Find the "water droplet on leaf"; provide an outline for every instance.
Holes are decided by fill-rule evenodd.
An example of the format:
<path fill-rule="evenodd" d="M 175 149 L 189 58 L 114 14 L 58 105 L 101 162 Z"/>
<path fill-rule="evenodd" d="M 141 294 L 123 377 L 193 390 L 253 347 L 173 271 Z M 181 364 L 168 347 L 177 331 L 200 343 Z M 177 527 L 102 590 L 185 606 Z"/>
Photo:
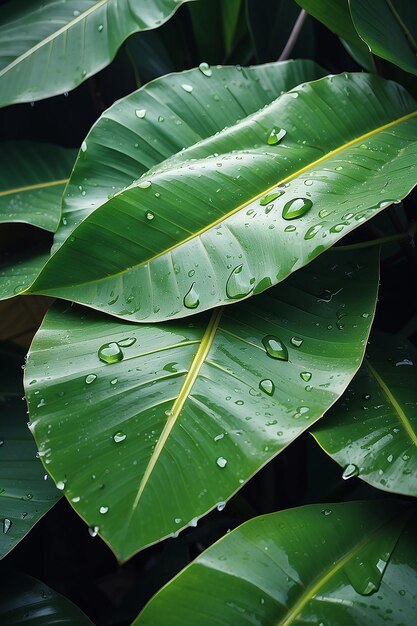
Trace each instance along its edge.
<path fill-rule="evenodd" d="M 199 64 L 199 69 L 205 76 L 210 77 L 212 74 L 212 70 L 207 62 L 203 62 Z"/>
<path fill-rule="evenodd" d="M 262 342 L 268 355 L 272 358 L 281 360 L 288 361 L 288 351 L 285 345 L 276 337 L 271 335 L 266 335 L 262 340 Z"/>
<path fill-rule="evenodd" d="M 274 392 L 275 388 L 275 386 L 272 380 L 268 379 L 262 379 L 259 384 L 259 388 L 267 394 L 272 396 Z"/>
<path fill-rule="evenodd" d="M 226 293 L 229 298 L 234 299 L 239 299 L 245 297 L 253 290 L 254 282 L 254 278 L 244 271 L 242 264 L 233 269 L 226 283 Z"/>
<path fill-rule="evenodd" d="M 125 440 L 127 436 L 124 432 L 120 431 L 118 431 L 113 435 L 113 439 L 115 443 L 119 443 L 124 441 Z"/>
<path fill-rule="evenodd" d="M 226 459 L 223 457 L 218 457 L 216 461 L 216 463 L 220 468 L 224 468 L 227 464 L 227 459 Z"/>
<path fill-rule="evenodd" d="M 98 356 L 101 361 L 107 364 L 113 364 L 122 361 L 124 356 L 122 351 L 117 342 L 111 342 L 109 343 L 103 344 L 100 348 L 98 352 Z"/>
<path fill-rule="evenodd" d="M 267 143 L 269 145 L 275 145 L 279 143 L 284 137 L 286 135 L 286 131 L 285 130 L 278 127 L 274 127 L 271 131 L 269 135 L 268 134 Z"/>
<path fill-rule="evenodd" d="M 353 464 L 348 464 L 344 469 L 342 476 L 343 480 L 347 480 L 359 474 L 359 470 L 357 466 Z"/>
<path fill-rule="evenodd" d="M 195 288 L 195 283 L 192 283 L 192 284 L 189 290 L 185 296 L 184 295 L 183 303 L 186 308 L 193 309 L 197 308 L 200 304 L 199 295 L 196 289 Z"/>
<path fill-rule="evenodd" d="M 86 384 L 90 384 L 94 382 L 97 378 L 98 377 L 94 374 L 90 374 L 86 376 L 85 380 Z"/>
<path fill-rule="evenodd" d="M 309 199 L 303 198 L 296 198 L 291 200 L 285 204 L 283 210 L 282 215 L 283 219 L 288 220 L 295 219 L 301 217 L 307 213 L 311 208 L 313 206 L 313 202 Z"/>

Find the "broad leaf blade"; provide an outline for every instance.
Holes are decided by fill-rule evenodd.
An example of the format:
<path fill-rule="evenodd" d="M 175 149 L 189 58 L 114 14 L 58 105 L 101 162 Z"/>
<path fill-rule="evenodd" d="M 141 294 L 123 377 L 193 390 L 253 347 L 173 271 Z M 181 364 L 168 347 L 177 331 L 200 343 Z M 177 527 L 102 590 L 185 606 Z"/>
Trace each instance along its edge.
<path fill-rule="evenodd" d="M 147 0 L 139 3 L 133 0 L 69 0 L 65 2 L 49 0 L 41 4 L 36 0 L 25 0 L 18 3 L 10 1 L 0 9 L 0 106 L 21 102 L 37 100 L 69 91 L 107 65 L 113 58 L 122 42 L 133 32 L 155 28 L 167 20 L 182 3 L 190 0 Z"/>
<path fill-rule="evenodd" d="M 0 263 L 0 300 L 4 300 L 10 298 L 23 292 L 33 283 L 43 267 L 49 259 L 49 254 L 42 249 L 35 248 L 27 251 L 22 255 L 20 251 L 12 255 L 5 255 Z"/>
<path fill-rule="evenodd" d="M 379 489 L 417 497 L 415 477 L 417 472 L 417 401 L 416 378 L 417 352 L 411 344 L 394 336 L 376 333 L 372 337 L 363 365 L 342 398 L 329 413 L 320 425 L 313 429 L 312 434 L 324 450 L 345 469 L 344 478 L 357 476 Z"/>
<path fill-rule="evenodd" d="M 230 624 L 266 626 L 315 623 L 342 624 L 399 624 L 412 624 L 415 610 L 417 579 L 415 529 L 415 517 L 403 529 L 410 515 L 398 502 L 370 502 L 312 505 L 262 516 L 245 523 L 209 548 L 157 593 L 134 622 L 134 626 L 179 626 L 195 622 L 203 626 Z"/>
<path fill-rule="evenodd" d="M 70 299 L 121 317 L 138 321 L 157 321 L 186 315 L 238 300 L 263 291 L 309 262 L 348 233 L 395 201 L 406 196 L 415 185 L 417 173 L 417 104 L 399 85 L 365 74 L 344 74 L 303 84 L 280 97 L 262 110 L 163 162 L 92 213 L 74 230 L 71 236 L 52 257 L 31 289 L 35 292 Z M 277 128 L 288 132 L 281 140 L 266 142 Z M 184 104 L 198 95 L 182 89 Z M 196 294 L 197 305 L 189 304 L 189 292 Z M 212 76 L 206 84 L 217 85 Z"/>
<path fill-rule="evenodd" d="M 93 626 L 93 624 L 84 613 L 69 600 L 43 583 L 25 574 L 7 571 L 1 573 L 0 598 L 0 621 L 5 626 L 17 626 L 21 625 L 30 626 L 53 626 L 62 625 Z"/>
<path fill-rule="evenodd" d="M 55 247 L 61 244 L 78 224 L 99 206 L 153 167 L 184 148 L 210 136 L 270 103 L 282 93 L 302 82 L 323 76 L 324 71 L 312 61 L 291 61 L 247 68 L 225 67 L 202 68 L 206 74 L 197 69 L 165 76 L 156 80 L 112 105 L 99 119 L 88 134 L 76 162 L 63 202 L 63 219 L 55 238 Z M 181 85 L 194 84 L 194 97 L 190 98 Z"/>
<path fill-rule="evenodd" d="M 53 232 L 55 231 L 60 220 L 61 204 L 61 197 L 74 163 L 76 154 L 75 150 L 66 149 L 58 146 L 23 141 L 21 142 L 5 142 L 1 144 L 0 159 L 0 223 L 11 222 L 23 222 Z"/>
<path fill-rule="evenodd" d="M 354 26 L 359 35 L 374 54 L 387 60 L 412 73 L 417 75 L 417 12 L 414 0 L 386 0 L 382 2 L 378 0 L 348 0 Z"/>
<path fill-rule="evenodd" d="M 22 397 L 23 393 L 21 364 L 24 356 L 15 350 L 3 346 L 0 350 L 2 368 L 0 396 L 1 403 L 0 432 L 0 558 L 2 558 L 20 542 L 42 516 L 53 506 L 60 496 L 50 479 L 44 480 L 45 473 L 40 462 L 36 457 L 36 447 L 26 424 L 27 418 Z"/>
<path fill-rule="evenodd" d="M 32 345 L 24 375 L 33 429 L 44 461 L 76 510 L 106 540 L 121 560 L 142 548 L 180 530 L 230 497 L 256 472 L 314 422 L 337 400 L 360 364 L 375 304 L 378 279 L 378 256 L 375 250 L 361 254 L 337 253 L 325 255 L 261 297 L 182 322 L 136 326 L 61 305 L 50 310 Z M 343 325 L 339 323 L 340 310 L 346 315 Z"/>

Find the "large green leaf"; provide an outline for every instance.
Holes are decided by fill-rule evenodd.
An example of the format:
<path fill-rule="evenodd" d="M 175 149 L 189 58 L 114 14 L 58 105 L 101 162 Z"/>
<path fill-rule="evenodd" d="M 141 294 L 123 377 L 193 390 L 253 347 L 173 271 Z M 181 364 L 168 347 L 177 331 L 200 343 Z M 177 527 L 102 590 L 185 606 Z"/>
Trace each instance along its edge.
<path fill-rule="evenodd" d="M 121 317 L 139 321 L 156 321 L 185 315 L 238 300 L 263 291 L 306 264 L 353 229 L 408 193 L 415 186 L 417 166 L 417 103 L 398 85 L 364 73 L 327 77 L 295 88 L 248 118 L 168 159 L 98 208 L 78 226 L 50 260 L 32 287 L 30 291 L 70 299 Z M 191 81 L 176 95 L 183 107 L 208 91 Z M 205 80 L 209 90 L 220 87 L 214 76 Z M 278 141 L 278 128 L 288 131 L 283 139 Z"/>
<path fill-rule="evenodd" d="M 417 13 L 415 0 L 349 0 L 350 9 L 354 26 L 360 36 L 374 54 L 388 60 L 409 72 L 417 75 Z"/>
<path fill-rule="evenodd" d="M 63 218 L 55 239 L 56 246 L 61 244 L 69 235 L 73 229 L 95 209 L 153 167 L 184 148 L 210 136 L 270 103 L 279 95 L 303 81 L 319 78 L 325 72 L 311 61 L 291 61 L 241 69 L 234 67 L 207 67 L 201 64 L 201 70 L 197 69 L 162 77 L 117 102 L 106 111 L 91 129 L 82 146 L 64 197 L 63 206 Z M 191 98 L 181 87 L 190 83 L 195 84 L 195 95 Z"/>
<path fill-rule="evenodd" d="M 191 0 L 148 0 L 140 2 L 136 0 L 50 0 L 40 3 L 36 0 L 20 0 L 20 2 L 9 1 L 0 10 L 0 106 L 21 102 L 37 100 L 69 91 L 107 65 L 113 58 L 122 42 L 132 33 L 157 27 L 170 17 L 181 4 Z"/>
<path fill-rule="evenodd" d="M 6 571 L 1 573 L 0 580 L 0 621 L 3 626 L 17 626 L 21 625 L 28 626 L 94 626 L 84 613 L 69 600 L 43 583 L 25 574 L 14 572 Z"/>
<path fill-rule="evenodd" d="M 33 225 L 46 230 L 54 232 L 60 220 L 62 194 L 75 160 L 76 151 L 52 145 L 21 141 L 23 142 L 3 142 L 0 146 L 0 223 L 11 222 L 21 222 Z"/>
<path fill-rule="evenodd" d="M 23 390 L 21 364 L 23 360 L 22 354 L 13 349 L 2 346 L 0 350 L 1 364 L 0 389 L 1 412 L 0 421 L 0 558 L 4 557 L 31 529 L 42 516 L 53 506 L 60 496 L 52 482 L 45 473 L 40 462 L 36 457 L 36 447 L 26 423 L 25 405 L 22 401 Z"/>
<path fill-rule="evenodd" d="M 417 487 L 415 478 L 417 471 L 417 400 L 416 377 L 417 353 L 412 345 L 394 336 L 376 333 L 372 338 L 366 359 L 343 397 L 330 412 L 319 426 L 313 429 L 313 435 L 324 450 L 344 468 L 343 478 L 358 476 L 375 487 L 388 491 L 409 495 L 417 496 Z"/>
<path fill-rule="evenodd" d="M 49 254 L 42 248 L 36 247 L 25 251 L 17 250 L 14 254 L 8 255 L 4 255 L 0 262 L 0 300 L 4 300 L 19 294 L 32 284 L 49 258 Z"/>
<path fill-rule="evenodd" d="M 378 626 L 383 623 L 392 626 L 404 625 L 411 626 L 414 622 L 417 597 L 417 558 L 415 516 L 409 522 L 410 514 L 398 501 L 311 505 L 275 513 L 250 520 L 226 536 L 204 552 L 169 583 L 151 600 L 134 622 L 134 626 L 180 626 L 197 623 L 201 626 L 257 625 L 262 626 L 318 624 Z"/>
<path fill-rule="evenodd" d="M 73 307 L 57 306 L 48 313 L 30 349 L 25 378 L 32 428 L 45 464 L 78 513 L 105 539 L 120 558 L 125 559 L 143 547 L 197 522 L 198 518 L 226 501 L 257 471 L 314 422 L 338 399 L 360 364 L 375 306 L 378 277 L 378 255 L 375 250 L 360 254 L 328 253 L 263 296 L 181 322 L 136 326 Z M 341 313 L 347 316 L 339 323 Z"/>

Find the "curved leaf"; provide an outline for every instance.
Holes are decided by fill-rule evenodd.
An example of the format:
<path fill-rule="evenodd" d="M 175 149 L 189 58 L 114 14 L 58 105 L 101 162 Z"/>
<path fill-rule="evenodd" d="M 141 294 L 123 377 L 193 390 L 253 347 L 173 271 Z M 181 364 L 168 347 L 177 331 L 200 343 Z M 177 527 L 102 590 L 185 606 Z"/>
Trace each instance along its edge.
<path fill-rule="evenodd" d="M 21 625 L 30 626 L 55 626 L 60 625 L 75 626 L 94 626 L 84 613 L 69 600 L 43 583 L 25 574 L 6 571 L 1 574 L 0 597 L 0 621 L 5 626 L 17 626 Z"/>
<path fill-rule="evenodd" d="M 147 0 L 139 3 L 134 0 L 69 0 L 64 2 L 57 0 L 48 0 L 41 4 L 36 0 L 22 0 L 18 3 L 10 1 L 0 9 L 0 106 L 21 102 L 37 100 L 69 91 L 107 65 L 113 58 L 122 42 L 133 32 L 155 28 L 168 19 L 181 4 L 191 0 Z"/>
<path fill-rule="evenodd" d="M 379 489 L 417 497 L 415 477 L 417 472 L 417 399 L 416 378 L 417 352 L 411 344 L 394 336 L 378 333 L 373 335 L 364 363 L 341 400 L 334 407 L 319 426 L 311 432 L 322 448 L 344 468 L 344 479 L 357 476 Z"/>
<path fill-rule="evenodd" d="M 132 626 L 180 626 L 193 623 L 208 626 L 233 624 L 267 626 L 298 624 L 389 624 L 413 624 L 417 594 L 417 555 L 415 531 L 415 517 L 403 528 L 411 514 L 398 503 L 391 501 L 312 505 L 262 516 L 245 523 L 209 548 L 157 593 L 134 622 Z"/>
<path fill-rule="evenodd" d="M 48 314 L 29 351 L 25 380 L 32 426 L 44 462 L 78 513 L 102 536 L 120 558 L 125 559 L 143 547 L 197 523 L 196 519 L 227 500 L 257 471 L 315 421 L 336 401 L 359 366 L 374 310 L 378 280 L 378 256 L 375 250 L 361 254 L 337 253 L 325 255 L 263 296 L 188 321 L 136 326 L 74 308 L 54 307 Z M 344 325 L 337 323 L 341 311 L 347 314 Z"/>
<path fill-rule="evenodd" d="M 55 231 L 60 220 L 62 194 L 75 160 L 76 151 L 53 145 L 22 141 L 20 142 L 5 142 L 1 144 L 0 159 L 0 223 L 11 222 L 23 222 L 53 232 Z"/>
<path fill-rule="evenodd" d="M 156 80 L 112 105 L 98 120 L 87 136 L 78 157 L 64 196 L 63 207 L 63 219 L 55 238 L 55 245 L 61 244 L 76 226 L 99 206 L 107 202 L 108 198 L 129 185 L 148 170 L 184 148 L 212 135 L 273 101 L 278 95 L 302 82 L 320 77 L 325 72 L 311 61 L 290 61 L 247 68 L 219 67 L 196 69 L 166 76 Z M 195 84 L 195 95 L 191 98 L 181 87 L 190 83 Z"/>
<path fill-rule="evenodd" d="M 19 352 L 3 346 L 0 350 L 1 361 L 0 394 L 1 407 L 0 426 L 0 558 L 2 558 L 20 542 L 42 516 L 53 506 L 60 496 L 51 480 L 44 480 L 45 473 L 40 462 L 36 457 L 36 447 L 26 424 L 25 406 L 22 400 L 23 389 L 21 365 L 23 358 Z"/>
<path fill-rule="evenodd" d="M 349 0 L 350 9 L 354 26 L 359 35 L 374 54 L 387 60 L 412 73 L 417 74 L 417 13 L 415 0 L 358 0 Z"/>
<path fill-rule="evenodd" d="M 49 259 L 49 254 L 42 249 L 34 248 L 22 254 L 21 251 L 11 255 L 4 255 L 0 262 L 0 300 L 4 300 L 10 298 L 23 292 L 33 283 L 43 267 Z"/>
<path fill-rule="evenodd" d="M 98 208 L 82 222 L 50 260 L 30 290 L 34 292 L 66 298 L 136 321 L 152 321 L 184 316 L 190 313 L 233 302 L 265 290 L 312 260 L 346 234 L 396 200 L 408 194 L 416 183 L 417 127 L 416 103 L 399 85 L 362 73 L 322 78 L 299 86 L 248 118 L 167 160 Z M 285 128 L 288 132 L 281 141 L 273 133 Z M 194 99 L 188 85 L 181 97 Z M 198 305 L 190 304 L 188 294 L 194 292 Z"/>

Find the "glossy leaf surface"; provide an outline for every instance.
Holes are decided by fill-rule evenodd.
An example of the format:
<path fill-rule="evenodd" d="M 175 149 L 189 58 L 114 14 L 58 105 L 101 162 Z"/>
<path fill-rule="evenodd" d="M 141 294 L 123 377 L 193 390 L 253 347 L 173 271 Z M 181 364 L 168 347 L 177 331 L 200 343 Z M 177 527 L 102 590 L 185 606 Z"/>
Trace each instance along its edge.
<path fill-rule="evenodd" d="M 364 73 L 328 77 L 298 86 L 248 118 L 168 159 L 98 208 L 81 223 L 51 259 L 31 289 L 35 292 L 71 299 L 131 320 L 154 321 L 183 316 L 260 293 L 308 263 L 350 231 L 408 193 L 416 185 L 417 117 L 416 102 L 398 85 Z M 185 103 L 206 93 L 191 82 L 177 92 Z M 192 289 L 199 305 L 189 307 L 187 295 Z M 216 88 L 216 78 L 204 77 L 209 89 Z"/>
<path fill-rule="evenodd" d="M 22 292 L 32 284 L 49 258 L 48 253 L 43 250 L 35 248 L 28 251 L 22 256 L 21 252 L 9 255 L 4 255 L 0 263 L 0 300 L 4 300 L 12 297 Z"/>
<path fill-rule="evenodd" d="M 373 53 L 397 65 L 407 71 L 417 75 L 417 13 L 415 0 L 355 0 L 349 0 L 350 9 L 354 26 L 359 35 L 369 47 Z"/>
<path fill-rule="evenodd" d="M 312 433 L 322 448 L 344 468 L 344 479 L 357 476 L 379 489 L 417 497 L 417 487 L 415 479 L 417 471 L 417 397 L 416 380 L 417 352 L 411 344 L 394 336 L 376 333 L 372 336 L 363 365 L 342 398 L 331 410 L 321 424 L 314 428 Z"/>
<path fill-rule="evenodd" d="M 32 344 L 24 377 L 33 429 L 44 463 L 77 511 L 123 560 L 141 548 L 197 523 L 198 518 L 226 501 L 256 472 L 314 422 L 337 400 L 359 366 L 375 307 L 378 278 L 378 256 L 375 250 L 365 253 L 328 253 L 261 297 L 183 321 L 156 325 L 133 325 L 62 304 L 51 309 Z"/>
<path fill-rule="evenodd" d="M 21 625 L 28 626 L 94 626 L 84 613 L 69 600 L 43 583 L 25 574 L 15 572 L 3 571 L 0 575 L 0 623 L 5 626 L 17 626 Z"/>
<path fill-rule="evenodd" d="M 292 624 L 367 624 L 377 626 L 382 623 L 394 626 L 413 623 L 417 596 L 417 559 L 415 517 L 409 522 L 410 512 L 394 501 L 384 503 L 375 501 L 305 506 L 252 519 L 233 531 L 204 552 L 169 583 L 152 599 L 134 622 L 134 626 L 180 626 L 197 622 L 200 626 L 229 625 L 288 626 Z"/>
<path fill-rule="evenodd" d="M 33 101 L 63 93 L 72 89 L 104 67 L 112 60 L 122 42 L 133 32 L 155 28 L 164 22 L 185 0 L 149 0 L 138 2 L 134 0 L 48 0 L 41 4 L 36 0 L 23 0 L 17 3 L 10 1 L 0 9 L 0 106 L 21 102 Z"/>
<path fill-rule="evenodd" d="M 40 518 L 53 506 L 60 496 L 50 478 L 44 479 L 45 471 L 36 456 L 36 447 L 32 436 L 27 427 L 27 416 L 25 410 L 25 403 L 21 401 L 23 393 L 21 364 L 23 360 L 23 354 L 3 345 L 0 349 L 1 361 L 0 396 L 1 404 L 0 427 L 0 558 L 2 558 L 22 540 Z"/>
<path fill-rule="evenodd" d="M 321 77 L 324 71 L 311 61 L 292 61 L 247 68 L 201 66 L 201 68 L 165 76 L 154 81 L 119 101 L 105 111 L 88 134 L 77 159 L 63 202 L 63 219 L 55 238 L 55 244 L 59 245 L 68 237 L 72 230 L 96 208 L 152 168 L 179 151 L 213 135 L 227 126 L 267 105 L 283 92 L 294 87 L 299 83 Z M 185 91 L 181 85 L 194 85 L 192 95 Z"/>
<path fill-rule="evenodd" d="M 4 142 L 0 146 L 0 223 L 11 222 L 23 222 L 53 232 L 55 231 L 60 220 L 62 194 L 69 177 L 76 155 L 76 151 L 53 145 L 22 141 L 20 142 Z"/>

